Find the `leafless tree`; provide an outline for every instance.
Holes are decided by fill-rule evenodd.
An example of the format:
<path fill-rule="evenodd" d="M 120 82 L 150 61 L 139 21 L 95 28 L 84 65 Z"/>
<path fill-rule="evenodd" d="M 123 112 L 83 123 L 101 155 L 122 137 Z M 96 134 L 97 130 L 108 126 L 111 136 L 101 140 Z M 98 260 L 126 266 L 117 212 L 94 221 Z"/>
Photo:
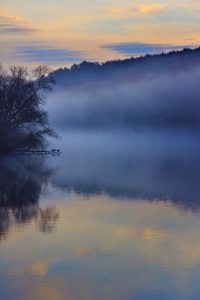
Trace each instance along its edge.
<path fill-rule="evenodd" d="M 31 72 L 28 72 L 27 68 L 20 66 L 14 66 L 10 67 L 10 72 L 6 72 L 0 64 L 0 154 L 18 150 L 23 151 L 38 150 L 45 149 L 49 144 L 47 138 L 50 137 L 58 138 L 58 136 L 54 131 L 54 130 L 48 127 L 48 115 L 44 108 L 45 100 L 46 98 L 43 92 L 51 91 L 54 80 L 50 75 L 50 69 L 46 66 L 39 66 Z"/>

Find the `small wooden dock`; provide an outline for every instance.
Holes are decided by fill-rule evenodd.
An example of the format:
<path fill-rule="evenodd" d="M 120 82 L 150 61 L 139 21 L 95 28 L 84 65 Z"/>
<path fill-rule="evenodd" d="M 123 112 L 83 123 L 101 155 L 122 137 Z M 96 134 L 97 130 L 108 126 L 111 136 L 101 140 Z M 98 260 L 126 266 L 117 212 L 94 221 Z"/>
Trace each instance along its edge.
<path fill-rule="evenodd" d="M 60 149 L 52 149 L 48 150 L 26 150 L 28 151 L 22 150 L 16 150 L 11 153 L 13 154 L 50 154 L 56 156 L 56 155 L 60 155 L 62 152 L 60 152 Z"/>

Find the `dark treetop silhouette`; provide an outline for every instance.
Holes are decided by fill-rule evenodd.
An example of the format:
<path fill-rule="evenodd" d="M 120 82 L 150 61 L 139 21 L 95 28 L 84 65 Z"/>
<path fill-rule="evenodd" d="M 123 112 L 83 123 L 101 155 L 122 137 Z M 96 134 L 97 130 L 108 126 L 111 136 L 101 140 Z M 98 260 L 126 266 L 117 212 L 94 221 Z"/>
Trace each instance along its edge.
<path fill-rule="evenodd" d="M 96 62 L 90 62 L 84 61 L 79 64 L 75 64 L 69 69 L 65 67 L 54 71 L 52 74 L 58 83 L 58 86 L 66 88 L 72 86 L 82 85 L 87 87 L 90 84 L 95 85 L 96 83 L 103 82 L 105 86 L 109 80 L 113 79 L 115 83 L 118 82 L 135 82 L 147 76 L 154 74 L 157 76 L 163 74 L 169 73 L 171 75 L 180 72 L 192 70 L 200 66 L 200 47 L 195 49 L 184 48 L 183 50 L 179 51 L 169 51 L 171 52 L 152 55 L 148 54 L 144 56 L 127 58 L 122 60 L 113 60 L 102 63 Z"/>
<path fill-rule="evenodd" d="M 7 153 L 14 151 L 44 150 L 49 144 L 47 137 L 53 137 L 58 138 L 58 136 L 54 131 L 54 130 L 48 127 L 48 116 L 46 111 L 44 111 L 43 107 L 45 103 L 45 96 L 40 92 L 52 91 L 51 85 L 55 83 L 53 78 L 49 75 L 50 69 L 45 66 L 39 66 L 30 73 L 24 67 L 20 66 L 18 67 L 14 66 L 10 68 L 10 72 L 9 74 L 3 70 L 2 66 L 0 64 L 0 142 L 0 154 Z"/>

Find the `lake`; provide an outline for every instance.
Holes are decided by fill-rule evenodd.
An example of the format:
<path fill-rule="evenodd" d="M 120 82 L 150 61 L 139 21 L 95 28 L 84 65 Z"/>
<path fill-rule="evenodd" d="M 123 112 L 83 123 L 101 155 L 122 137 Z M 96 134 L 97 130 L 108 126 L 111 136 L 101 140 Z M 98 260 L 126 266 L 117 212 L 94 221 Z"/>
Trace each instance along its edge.
<path fill-rule="evenodd" d="M 89 132 L 69 132 L 62 140 L 57 142 L 54 148 L 61 148 L 59 155 L 14 155 L 0 159 L 0 299 L 31 299 L 75 299 L 88 300 L 92 299 L 147 300 L 173 299 L 180 300 L 198 300 L 200 292 L 200 196 L 200 140 L 198 134 L 184 132 L 178 133 L 133 132 L 91 131 Z"/>

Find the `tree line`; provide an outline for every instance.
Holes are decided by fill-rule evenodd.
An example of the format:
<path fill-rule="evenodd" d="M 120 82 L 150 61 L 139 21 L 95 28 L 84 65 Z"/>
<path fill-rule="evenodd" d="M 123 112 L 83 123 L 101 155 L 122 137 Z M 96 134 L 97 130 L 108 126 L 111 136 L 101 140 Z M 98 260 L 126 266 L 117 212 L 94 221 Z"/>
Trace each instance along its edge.
<path fill-rule="evenodd" d="M 93 85 L 102 81 L 105 84 L 111 80 L 115 80 L 115 82 L 131 82 L 140 80 L 145 76 L 161 74 L 173 74 L 187 70 L 191 70 L 200 66 L 200 47 L 195 49 L 185 48 L 180 51 L 171 51 L 167 53 L 151 54 L 147 54 L 143 56 L 135 57 L 131 57 L 103 62 L 101 63 L 84 61 L 79 64 L 72 65 L 71 68 L 61 68 L 52 72 L 52 76 L 57 80 L 59 86 L 69 87 L 79 85 L 84 85 L 88 86 L 88 84 Z"/>

